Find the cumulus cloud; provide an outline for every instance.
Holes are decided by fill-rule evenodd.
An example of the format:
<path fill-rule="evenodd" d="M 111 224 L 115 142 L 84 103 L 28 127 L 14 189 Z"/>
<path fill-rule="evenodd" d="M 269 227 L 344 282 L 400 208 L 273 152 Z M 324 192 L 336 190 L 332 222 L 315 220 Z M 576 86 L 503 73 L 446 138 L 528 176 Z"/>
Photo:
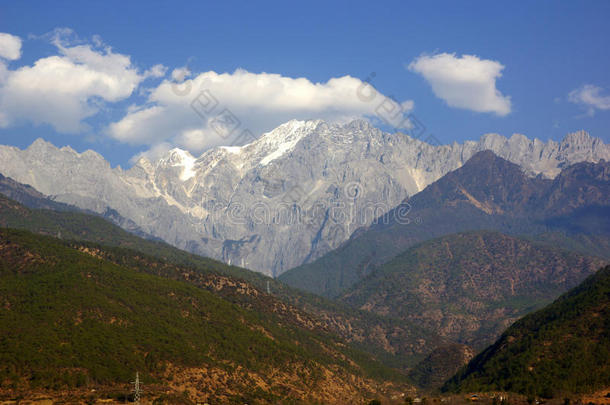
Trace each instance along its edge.
<path fill-rule="evenodd" d="M 568 100 L 573 103 L 580 105 L 586 109 L 588 115 L 594 115 L 596 110 L 610 110 L 610 95 L 605 96 L 601 94 L 604 90 L 602 88 L 591 84 L 586 84 L 570 92 L 568 96 Z"/>
<path fill-rule="evenodd" d="M 56 46 L 58 54 L 36 60 L 32 65 L 2 72 L 0 86 L 0 126 L 6 127 L 22 121 L 28 121 L 38 124 L 49 124 L 57 131 L 67 133 L 75 133 L 86 129 L 83 120 L 96 114 L 106 102 L 115 102 L 129 98 L 142 81 L 148 77 L 159 77 L 165 74 L 165 69 L 160 65 L 155 66 L 148 71 L 141 73 L 132 64 L 129 56 L 113 52 L 111 48 L 103 44 L 99 38 L 95 39 L 93 44 L 82 44 L 74 45 L 68 38 L 72 31 L 64 29 L 55 32 L 50 41 Z M 9 55 L 15 56 L 15 51 Z"/>
<path fill-rule="evenodd" d="M 18 60 L 21 56 L 21 48 L 22 42 L 20 38 L 7 33 L 0 33 L 0 57 L 9 60 Z"/>
<path fill-rule="evenodd" d="M 315 83 L 305 78 L 293 78 L 271 73 L 254 73 L 241 69 L 231 73 L 217 73 L 213 71 L 195 74 L 185 67 L 173 70 L 170 78 L 152 89 L 146 103 L 132 106 L 122 119 L 109 125 L 107 133 L 117 140 L 135 145 L 157 145 L 164 142 L 185 148 L 195 153 L 216 145 L 240 144 L 291 119 L 325 119 L 331 121 L 345 121 L 360 117 L 375 117 L 397 128 L 410 126 L 406 115 L 413 106 L 413 101 L 397 102 L 381 94 L 371 85 L 351 76 L 332 78 L 325 82 Z M 252 135 L 243 137 L 244 131 Z"/>
<path fill-rule="evenodd" d="M 313 82 L 305 77 L 295 78 L 272 73 L 254 73 L 239 69 L 231 73 L 193 72 L 189 67 L 178 67 L 169 73 L 162 64 L 143 71 L 132 63 L 130 56 L 118 53 L 96 36 L 87 41 L 80 40 L 70 29 L 58 29 L 39 38 L 54 46 L 56 53 L 11 69 L 8 63 L 21 57 L 21 39 L 9 34 L 0 34 L 0 127 L 8 127 L 27 122 L 50 125 L 58 132 L 67 133 L 92 132 L 86 123 L 91 122 L 102 134 L 124 143 L 150 148 L 144 155 L 152 157 L 176 146 L 197 153 L 214 146 L 243 144 L 291 119 L 321 119 L 338 122 L 361 118 L 368 118 L 398 129 L 408 129 L 411 125 L 407 115 L 414 106 L 411 100 L 399 101 L 381 94 L 368 82 L 349 76 L 336 77 L 322 82 Z M 111 123 L 87 120 L 116 102 L 134 100 L 121 119 Z M 142 85 L 147 78 L 165 78 L 147 86 Z"/>
<path fill-rule="evenodd" d="M 450 106 L 480 112 L 487 112 L 494 113 L 500 116 L 505 116 L 511 112 L 511 101 L 509 96 L 504 96 L 496 87 L 496 80 L 502 76 L 503 65 L 497 61 L 481 59 L 473 55 L 464 55 L 458 58 L 455 54 L 442 53 L 434 55 L 422 55 L 409 64 L 408 69 L 422 75 L 431 86 L 435 95 L 443 100 Z"/>

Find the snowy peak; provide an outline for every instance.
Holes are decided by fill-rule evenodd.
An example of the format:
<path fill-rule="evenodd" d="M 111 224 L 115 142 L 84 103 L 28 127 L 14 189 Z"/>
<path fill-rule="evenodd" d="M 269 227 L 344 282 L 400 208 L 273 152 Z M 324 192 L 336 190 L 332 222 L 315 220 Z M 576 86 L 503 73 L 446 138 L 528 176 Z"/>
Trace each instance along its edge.
<path fill-rule="evenodd" d="M 186 181 L 194 177 L 196 173 L 194 169 L 196 161 L 196 158 L 192 156 L 189 152 L 175 147 L 174 149 L 170 150 L 167 155 L 159 160 L 158 165 L 160 167 L 169 167 L 180 168 L 181 172 L 178 178 L 182 181 Z"/>
<path fill-rule="evenodd" d="M 292 151 L 298 142 L 310 133 L 314 132 L 321 121 L 319 120 L 300 121 L 296 120 L 292 120 L 271 131 L 262 135 L 260 139 L 254 142 L 255 148 L 264 153 L 259 162 L 263 166 L 264 166 Z"/>

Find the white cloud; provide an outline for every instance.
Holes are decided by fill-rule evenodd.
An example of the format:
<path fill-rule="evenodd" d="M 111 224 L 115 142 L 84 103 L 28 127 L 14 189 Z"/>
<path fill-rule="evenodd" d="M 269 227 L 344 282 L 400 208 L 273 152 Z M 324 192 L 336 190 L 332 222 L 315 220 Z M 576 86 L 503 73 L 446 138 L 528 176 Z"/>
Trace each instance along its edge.
<path fill-rule="evenodd" d="M 291 119 L 325 119 L 331 121 L 344 121 L 359 117 L 391 116 L 390 123 L 397 127 L 408 127 L 409 123 L 404 116 L 413 106 L 413 101 L 405 101 L 400 104 L 389 102 L 380 111 L 380 106 L 387 98 L 358 79 L 348 76 L 332 78 L 326 82 L 315 83 L 305 78 L 294 78 L 268 73 L 252 73 L 241 69 L 231 73 L 217 73 L 213 71 L 194 74 L 185 67 L 172 71 L 172 81 L 166 80 L 152 90 L 146 104 L 131 107 L 124 118 L 108 126 L 107 133 L 120 141 L 136 145 L 156 145 L 162 142 L 168 142 L 197 153 L 213 146 L 231 144 L 242 131 L 247 129 L 255 136 L 272 129 L 278 125 Z M 218 115 L 232 119 L 234 125 L 224 125 L 219 132 Z"/>
<path fill-rule="evenodd" d="M 21 50 L 22 42 L 20 38 L 7 33 L 0 33 L 0 57 L 9 60 L 18 60 L 21 56 Z"/>
<path fill-rule="evenodd" d="M 121 142 L 150 148 L 148 155 L 152 156 L 170 147 L 182 147 L 196 153 L 217 145 L 242 144 L 286 121 L 293 119 L 322 119 L 338 122 L 359 118 L 370 118 L 400 129 L 409 128 L 410 122 L 406 116 L 414 106 L 411 100 L 397 101 L 378 92 L 372 85 L 350 76 L 332 78 L 325 82 L 313 82 L 306 78 L 295 78 L 269 73 L 254 73 L 239 69 L 232 73 L 193 72 L 187 67 L 175 68 L 168 76 L 164 65 L 156 65 L 145 71 L 138 69 L 127 55 L 116 53 L 96 35 L 89 41 L 80 40 L 70 29 L 63 28 L 39 37 L 55 46 L 56 54 L 38 59 L 31 64 L 10 69 L 8 62 L 21 57 L 21 40 L 9 34 L 0 34 L 0 127 L 8 127 L 27 122 L 50 125 L 60 133 L 77 133 L 90 130 L 85 121 L 114 103 L 129 99 L 136 93 L 145 98 L 145 102 L 131 105 L 120 120 L 104 125 L 103 134 Z M 145 79 L 167 77 L 152 87 L 141 86 Z M 238 138 L 246 130 L 253 135 Z"/>
<path fill-rule="evenodd" d="M 183 81 L 187 78 L 191 76 L 191 73 L 188 67 L 180 67 L 182 68 L 177 68 L 172 71 L 171 76 L 172 80 L 179 82 Z"/>
<path fill-rule="evenodd" d="M 511 104 L 510 97 L 502 95 L 496 88 L 496 80 L 502 76 L 501 72 L 505 67 L 497 61 L 481 59 L 473 55 L 465 55 L 458 57 L 454 54 L 443 53 L 434 55 L 423 55 L 415 59 L 408 67 L 411 71 L 421 74 L 430 84 L 435 95 L 443 100 L 450 106 L 480 112 L 491 112 L 503 117 L 511 112 Z"/>
<path fill-rule="evenodd" d="M 143 76 L 146 78 L 159 78 L 165 76 L 167 69 L 168 68 L 161 64 L 156 64 L 158 65 L 155 65 L 145 72 Z"/>
<path fill-rule="evenodd" d="M 21 121 L 28 121 L 38 124 L 49 124 L 60 132 L 75 133 L 86 129 L 83 120 L 96 114 L 106 102 L 115 102 L 129 98 L 142 81 L 148 77 L 159 77 L 165 73 L 164 67 L 157 65 L 147 72 L 141 73 L 132 64 L 129 56 L 114 53 L 111 48 L 102 44 L 99 38 L 94 39 L 94 44 L 71 45 L 66 38 L 72 32 L 64 29 L 56 31 L 51 41 L 57 48 L 59 54 L 39 59 L 30 66 L 23 66 L 14 70 L 5 70 L 0 76 L 0 110 L 4 113 L 0 117 L 0 126 L 7 127 Z"/>
<path fill-rule="evenodd" d="M 166 142 L 162 142 L 155 145 L 151 148 L 146 151 L 139 153 L 135 155 L 130 159 L 130 163 L 134 164 L 142 158 L 144 158 L 152 162 L 156 161 L 163 157 L 167 155 L 168 152 L 172 149 L 172 145 Z"/>
<path fill-rule="evenodd" d="M 603 90 L 602 88 L 591 84 L 587 84 L 570 92 L 568 96 L 569 101 L 580 105 L 587 109 L 587 114 L 593 116 L 596 110 L 610 110 L 610 96 L 604 96 L 600 94 Z"/>

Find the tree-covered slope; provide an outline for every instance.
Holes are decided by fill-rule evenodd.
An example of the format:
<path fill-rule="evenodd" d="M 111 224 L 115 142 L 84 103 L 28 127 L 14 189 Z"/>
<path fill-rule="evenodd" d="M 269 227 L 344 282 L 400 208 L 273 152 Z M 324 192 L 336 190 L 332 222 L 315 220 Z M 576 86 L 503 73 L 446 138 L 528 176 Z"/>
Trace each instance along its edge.
<path fill-rule="evenodd" d="M 427 357 L 417 364 L 409 374 L 409 379 L 419 388 L 430 391 L 435 391 L 442 387 L 446 380 L 451 377 L 461 368 L 471 360 L 474 355 L 473 349 L 468 346 L 460 344 L 449 344 L 451 345 L 442 346 L 431 352 Z"/>
<path fill-rule="evenodd" d="M 144 270 L 135 264 L 139 257 L 123 258 L 123 265 L 106 259 L 103 251 L 21 231 L 2 229 L 0 233 L 0 391 L 4 397 L 21 390 L 62 390 L 90 386 L 110 386 L 130 381 L 137 370 L 147 380 L 172 390 L 187 389 L 193 397 L 224 402 L 273 402 L 283 398 L 307 401 L 342 401 L 361 400 L 375 394 L 381 381 L 400 380 L 398 375 L 377 363 L 369 356 L 349 348 L 343 341 L 315 324 L 307 327 L 283 315 L 282 309 L 262 311 L 243 303 L 254 302 L 263 294 L 247 284 L 225 277 L 206 288 L 153 273 L 159 269 Z M 281 304 L 269 297 L 261 301 L 271 306 Z M 182 373 L 190 376 L 191 381 L 174 379 Z M 214 294 L 225 285 L 232 293 Z M 239 295 L 251 296 L 251 299 L 238 299 Z"/>
<path fill-rule="evenodd" d="M 357 308 L 414 322 L 434 331 L 450 339 L 478 348 L 484 347 L 493 341 L 511 323 L 527 313 L 544 305 L 574 286 L 607 262 L 602 259 L 587 256 L 490 231 L 474 231 L 451 235 L 425 242 L 411 248 L 384 265 L 355 285 L 341 297 L 342 301 Z"/>
<path fill-rule="evenodd" d="M 547 397 L 589 392 L 610 386 L 610 266 L 606 266 L 548 306 L 519 320 L 506 330 L 496 342 L 474 358 L 465 368 L 444 385 L 444 390 L 457 392 L 502 390 Z"/>
<path fill-rule="evenodd" d="M 127 232 L 99 217 L 80 212 L 60 212 L 44 209 L 30 209 L 0 194 L 0 227 L 11 227 L 51 236 L 60 235 L 65 241 L 77 241 L 81 244 L 89 243 L 92 248 L 102 248 L 109 260 L 115 261 L 119 257 L 128 257 L 132 266 L 134 257 L 138 256 L 146 265 L 139 265 L 144 271 L 151 268 L 172 267 L 172 275 L 187 282 L 220 275 L 245 282 L 261 291 L 270 290 L 271 294 L 285 305 L 297 308 L 322 323 L 326 329 L 340 336 L 354 346 L 371 353 L 386 364 L 399 368 L 409 368 L 436 347 L 448 343 L 436 334 L 415 325 L 399 320 L 353 309 L 347 305 L 331 301 L 290 287 L 278 281 L 258 273 L 186 252 L 161 242 L 144 239 Z"/>

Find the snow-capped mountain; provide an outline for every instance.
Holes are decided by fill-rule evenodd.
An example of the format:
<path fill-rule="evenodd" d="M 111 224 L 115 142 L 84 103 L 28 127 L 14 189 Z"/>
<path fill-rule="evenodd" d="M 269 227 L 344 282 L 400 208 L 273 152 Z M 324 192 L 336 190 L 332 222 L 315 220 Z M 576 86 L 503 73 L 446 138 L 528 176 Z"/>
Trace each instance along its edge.
<path fill-rule="evenodd" d="M 142 158 L 130 169 L 113 168 L 97 153 L 89 151 L 80 154 L 68 147 L 59 149 L 40 139 L 24 150 L 0 145 L 0 173 L 26 184 L 60 201 L 102 213 L 109 207 L 131 220 L 143 230 L 181 248 L 272 275 L 312 260 L 337 247 L 359 227 L 369 225 L 374 218 L 387 211 L 450 171 L 458 168 L 477 152 L 488 148 L 501 157 L 518 164 L 531 176 L 555 177 L 563 167 L 582 161 L 610 160 L 610 146 L 582 131 L 568 135 L 560 142 L 531 140 L 522 135 L 514 135 L 508 139 L 498 134 L 486 134 L 477 142 L 436 146 L 399 134 L 384 133 L 361 119 L 344 125 L 332 124 L 322 121 L 290 121 L 263 135 L 253 143 L 240 147 L 220 147 L 207 151 L 197 158 L 186 151 L 174 149 L 155 162 Z"/>

